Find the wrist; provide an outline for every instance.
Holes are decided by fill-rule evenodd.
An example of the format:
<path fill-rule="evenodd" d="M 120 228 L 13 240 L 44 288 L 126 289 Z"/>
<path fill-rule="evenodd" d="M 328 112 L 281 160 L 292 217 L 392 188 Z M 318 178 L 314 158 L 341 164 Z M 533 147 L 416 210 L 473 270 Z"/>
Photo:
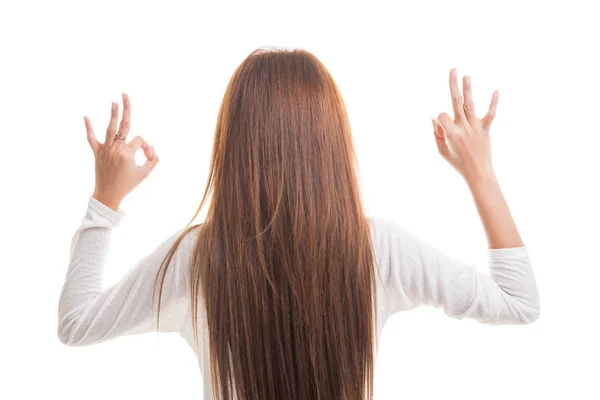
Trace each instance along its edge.
<path fill-rule="evenodd" d="M 105 194 L 101 193 L 95 191 L 92 197 L 109 208 L 110 208 L 116 212 L 117 212 L 120 205 L 121 201 L 111 197 Z"/>
<path fill-rule="evenodd" d="M 475 173 L 469 175 L 465 175 L 464 178 L 468 186 L 471 190 L 476 189 L 482 186 L 487 186 L 491 184 L 498 184 L 497 178 L 493 170 L 488 171 Z"/>

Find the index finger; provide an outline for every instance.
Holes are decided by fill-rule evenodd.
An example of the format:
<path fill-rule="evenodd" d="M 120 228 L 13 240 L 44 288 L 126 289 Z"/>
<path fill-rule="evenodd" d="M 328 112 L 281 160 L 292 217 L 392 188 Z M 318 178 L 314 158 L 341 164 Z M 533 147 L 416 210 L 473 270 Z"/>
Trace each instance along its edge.
<path fill-rule="evenodd" d="M 460 93 L 459 88 L 457 81 L 457 77 L 456 68 L 452 68 L 450 72 L 449 83 L 452 102 L 454 114 L 454 120 L 459 121 L 464 124 L 467 124 L 467 120 L 464 112 L 463 103 L 463 99 Z"/>

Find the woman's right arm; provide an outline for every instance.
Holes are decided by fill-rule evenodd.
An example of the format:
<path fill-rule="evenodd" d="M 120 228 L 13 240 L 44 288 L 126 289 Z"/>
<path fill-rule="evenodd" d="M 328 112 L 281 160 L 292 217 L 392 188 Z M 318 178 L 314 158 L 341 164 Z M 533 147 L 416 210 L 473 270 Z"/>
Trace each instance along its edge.
<path fill-rule="evenodd" d="M 471 192 L 488 239 L 488 260 L 489 274 L 482 273 L 474 266 L 448 256 L 396 223 L 380 219 L 376 223 L 376 242 L 382 255 L 380 262 L 388 266 L 384 284 L 387 292 L 388 314 L 424 305 L 442 307 L 447 315 L 460 319 L 467 317 L 483 323 L 496 324 L 526 324 L 535 321 L 540 313 L 540 303 L 538 290 L 527 247 L 523 243 L 498 183 L 492 166 L 489 130 L 496 111 L 498 92 L 494 92 L 487 114 L 481 120 L 476 117 L 472 98 L 470 78 L 466 75 L 463 79 L 464 102 L 457 85 L 456 70 L 452 68 L 449 81 L 454 113 L 454 120 L 444 113 L 433 119 L 434 135 L 439 153 L 463 176 Z"/>

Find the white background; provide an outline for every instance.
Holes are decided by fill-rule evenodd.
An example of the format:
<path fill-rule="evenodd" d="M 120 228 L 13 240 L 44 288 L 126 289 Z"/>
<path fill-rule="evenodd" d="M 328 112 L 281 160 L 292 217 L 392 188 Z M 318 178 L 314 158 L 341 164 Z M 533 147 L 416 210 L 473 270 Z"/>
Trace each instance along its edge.
<path fill-rule="evenodd" d="M 532 325 L 491 327 L 468 320 L 451 320 L 439 309 L 425 307 L 392 316 L 384 330 L 376 366 L 376 399 L 485 399 L 600 398 L 600 389 L 593 382 L 599 375 L 598 281 L 600 277 L 598 255 L 598 163 L 600 91 L 598 44 L 600 32 L 592 2 L 447 2 L 317 2 L 273 3 L 104 1 L 1 1 L 0 10 L 0 144 L 2 259 L 0 368 L 3 372 L 0 399 L 120 399 L 201 398 L 201 377 L 191 348 L 176 334 L 129 336 L 82 349 L 63 346 L 56 335 L 58 298 L 67 269 L 70 240 L 82 218 L 94 185 L 93 155 L 86 140 L 83 116 L 88 115 L 101 141 L 109 118 L 110 101 L 120 101 L 121 90 L 129 92 L 133 107 L 131 138 L 138 133 L 154 145 L 161 161 L 152 174 L 121 204 L 127 217 L 113 233 L 111 252 L 105 271 L 105 286 L 116 282 L 137 261 L 192 218 L 205 185 L 218 107 L 232 72 L 251 51 L 261 46 L 299 47 L 311 51 L 326 65 L 341 89 L 350 116 L 368 213 L 388 217 L 405 225 L 447 253 L 473 263 L 485 272 L 487 243 L 466 185 L 437 154 L 429 117 L 452 111 L 446 77 L 451 66 L 472 77 L 477 111 L 486 111 L 493 89 L 501 90 L 497 116 L 492 129 L 494 162 L 500 182 L 533 261 L 541 297 L 542 316 Z"/>

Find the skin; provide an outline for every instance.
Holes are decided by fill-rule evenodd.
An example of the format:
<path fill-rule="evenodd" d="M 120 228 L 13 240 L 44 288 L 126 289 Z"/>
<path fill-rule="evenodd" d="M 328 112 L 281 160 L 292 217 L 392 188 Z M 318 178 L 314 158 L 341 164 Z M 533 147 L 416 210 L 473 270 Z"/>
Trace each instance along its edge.
<path fill-rule="evenodd" d="M 498 248 L 521 247 L 523 243 L 499 185 L 492 164 L 491 155 L 490 126 L 495 116 L 499 95 L 498 91 L 494 91 L 488 111 L 480 120 L 476 115 L 472 97 L 472 89 L 469 75 L 463 77 L 464 102 L 458 86 L 456 68 L 450 71 L 449 82 L 454 118 L 445 113 L 439 114 L 437 118 L 432 118 L 435 142 L 439 153 L 464 179 L 471 192 L 487 237 L 489 248 Z M 125 197 L 150 174 L 159 161 L 155 151 L 142 137 L 136 135 L 130 142 L 126 141 L 130 128 L 131 106 L 128 94 L 123 93 L 123 115 L 117 131 L 119 111 L 117 103 L 112 103 L 111 116 L 104 143 L 99 143 L 93 131 L 89 117 L 84 117 L 88 141 L 93 151 L 95 158 L 96 183 L 93 197 L 116 212 Z M 136 166 L 134 155 L 141 147 L 147 159 L 144 165 Z M 118 133 L 126 140 L 121 140 L 114 136 Z"/>
<path fill-rule="evenodd" d="M 477 118 L 473 102 L 470 76 L 463 76 L 463 86 L 464 102 L 458 86 L 456 69 L 452 68 L 450 72 L 449 80 L 450 92 L 453 106 L 454 118 L 445 113 L 439 114 L 437 119 L 432 118 L 434 136 L 439 153 L 464 179 L 471 192 L 486 234 L 489 248 L 499 248 L 522 247 L 523 243 L 502 192 L 492 165 L 490 134 L 490 126 L 495 116 L 499 95 L 498 90 L 493 93 L 488 111 L 482 119 Z"/>
<path fill-rule="evenodd" d="M 123 92 L 123 115 L 117 131 L 117 125 L 119 113 L 118 104 L 113 102 L 111 108 L 111 116 L 104 143 L 99 143 L 93 131 L 89 117 L 84 117 L 88 141 L 94 153 L 95 159 L 95 174 L 96 182 L 93 197 L 110 208 L 116 211 L 125 197 L 147 177 L 157 164 L 159 159 L 153 147 L 148 144 L 141 136 L 135 136 L 129 143 L 125 142 L 130 129 L 131 105 L 127 94 Z M 135 159 L 135 152 L 142 148 L 147 161 L 141 166 L 137 166 Z M 125 141 L 115 137 L 118 131 Z"/>

